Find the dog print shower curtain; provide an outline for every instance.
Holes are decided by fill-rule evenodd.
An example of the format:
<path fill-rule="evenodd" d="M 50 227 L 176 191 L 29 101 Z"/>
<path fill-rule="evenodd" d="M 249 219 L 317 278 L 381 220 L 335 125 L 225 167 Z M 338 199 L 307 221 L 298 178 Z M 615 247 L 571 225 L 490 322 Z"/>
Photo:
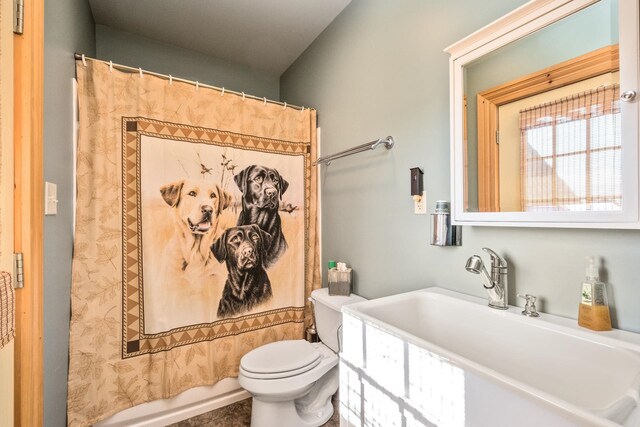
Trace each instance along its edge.
<path fill-rule="evenodd" d="M 303 338 L 307 296 L 319 284 L 318 245 L 316 230 L 316 176 L 311 164 L 316 157 L 316 112 L 309 109 L 293 109 L 236 95 L 143 74 L 118 71 L 98 61 L 77 64 L 80 124 L 77 154 L 77 210 L 73 270 L 68 401 L 69 425 L 88 425 L 124 409 L 151 400 L 171 397 L 189 388 L 237 376 L 240 358 L 248 351 L 271 341 Z"/>

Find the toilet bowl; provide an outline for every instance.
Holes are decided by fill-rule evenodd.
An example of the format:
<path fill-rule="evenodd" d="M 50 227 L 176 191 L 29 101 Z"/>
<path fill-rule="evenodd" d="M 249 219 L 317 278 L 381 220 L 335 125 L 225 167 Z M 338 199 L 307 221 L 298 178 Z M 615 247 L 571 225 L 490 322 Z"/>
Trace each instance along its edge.
<path fill-rule="evenodd" d="M 365 300 L 357 295 L 345 296 L 329 296 L 326 288 L 313 291 L 311 297 L 315 307 L 317 333 L 323 342 L 313 344 L 303 340 L 287 340 L 270 343 L 257 348 L 246 354 L 241 360 L 238 380 L 241 386 L 253 396 L 251 427 L 313 427 L 321 425 L 330 419 L 333 413 L 331 398 L 338 390 L 339 382 L 338 361 L 338 333 L 341 322 L 341 306 Z"/>

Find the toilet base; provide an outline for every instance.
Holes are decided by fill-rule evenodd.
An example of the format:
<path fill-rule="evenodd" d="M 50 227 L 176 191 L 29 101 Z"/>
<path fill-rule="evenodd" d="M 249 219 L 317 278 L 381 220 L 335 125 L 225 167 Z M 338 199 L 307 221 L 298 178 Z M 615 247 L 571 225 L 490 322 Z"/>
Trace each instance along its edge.
<path fill-rule="evenodd" d="M 297 399 L 277 400 L 270 396 L 253 395 L 251 427 L 316 427 L 322 425 L 330 419 L 334 411 L 332 397 L 338 389 L 339 383 L 339 367 L 335 366 L 318 380 Z"/>
<path fill-rule="evenodd" d="M 295 405 L 295 401 L 271 402 L 264 402 L 254 397 L 252 405 L 251 427 L 317 427 L 327 422 L 332 417 L 334 410 L 330 397 L 327 403 L 314 414 L 299 414 Z"/>

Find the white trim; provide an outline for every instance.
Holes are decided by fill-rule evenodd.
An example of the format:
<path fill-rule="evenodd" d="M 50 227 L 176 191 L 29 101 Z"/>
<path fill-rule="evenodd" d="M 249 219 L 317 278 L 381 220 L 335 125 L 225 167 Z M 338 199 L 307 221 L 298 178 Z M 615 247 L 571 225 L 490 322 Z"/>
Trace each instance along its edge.
<path fill-rule="evenodd" d="M 322 284 L 325 269 L 322 266 L 322 171 L 326 169 L 321 167 L 321 165 L 316 165 L 317 185 L 317 204 L 316 208 L 317 224 L 317 235 L 319 251 L 319 258 L 320 282 Z M 317 158 L 321 158 L 321 128 L 317 126 L 316 130 L 317 136 L 316 135 Z"/>
<path fill-rule="evenodd" d="M 587 228 L 610 228 L 629 229 L 640 228 L 639 169 L 640 162 L 638 145 L 640 116 L 638 105 L 640 95 L 633 102 L 621 102 L 623 134 L 623 212 L 509 212 L 481 213 L 464 211 L 463 154 L 463 67 L 472 61 L 505 45 L 528 35 L 565 17 L 595 3 L 600 0 L 533 0 L 445 49 L 450 55 L 451 175 L 452 222 L 459 225 Z M 620 92 L 640 89 L 638 38 L 639 18 L 639 1 L 619 0 L 620 48 Z"/>
<path fill-rule="evenodd" d="M 73 128 L 72 149 L 73 152 L 72 157 L 72 234 L 72 239 L 75 243 L 76 208 L 77 206 L 77 154 L 79 131 L 79 114 L 78 91 L 78 83 L 76 78 L 72 78 L 72 130 Z"/>

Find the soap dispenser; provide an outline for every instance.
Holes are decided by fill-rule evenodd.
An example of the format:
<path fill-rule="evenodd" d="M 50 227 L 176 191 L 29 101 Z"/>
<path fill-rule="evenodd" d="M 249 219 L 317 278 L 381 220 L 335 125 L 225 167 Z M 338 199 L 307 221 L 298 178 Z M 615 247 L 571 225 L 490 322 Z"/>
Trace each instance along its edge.
<path fill-rule="evenodd" d="M 586 270 L 586 281 L 582 284 L 581 301 L 579 308 L 578 324 L 583 327 L 596 331 L 606 331 L 611 329 L 611 322 L 605 283 L 599 282 L 599 272 L 595 261 L 595 257 L 591 256 L 587 257 L 588 264 Z"/>

